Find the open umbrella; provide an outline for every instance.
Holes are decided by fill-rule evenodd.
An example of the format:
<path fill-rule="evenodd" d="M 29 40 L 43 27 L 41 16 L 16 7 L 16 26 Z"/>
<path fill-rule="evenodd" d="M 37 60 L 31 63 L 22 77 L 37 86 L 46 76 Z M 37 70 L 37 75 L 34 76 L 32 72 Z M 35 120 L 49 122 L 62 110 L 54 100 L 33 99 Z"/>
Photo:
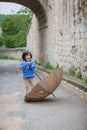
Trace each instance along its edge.
<path fill-rule="evenodd" d="M 63 68 L 62 67 L 60 68 L 56 70 L 55 70 L 47 76 L 33 87 L 33 88 L 27 95 L 26 93 L 25 100 L 28 101 L 38 101 L 43 99 L 53 93 L 57 87 L 58 87 L 61 82 L 63 74 Z"/>

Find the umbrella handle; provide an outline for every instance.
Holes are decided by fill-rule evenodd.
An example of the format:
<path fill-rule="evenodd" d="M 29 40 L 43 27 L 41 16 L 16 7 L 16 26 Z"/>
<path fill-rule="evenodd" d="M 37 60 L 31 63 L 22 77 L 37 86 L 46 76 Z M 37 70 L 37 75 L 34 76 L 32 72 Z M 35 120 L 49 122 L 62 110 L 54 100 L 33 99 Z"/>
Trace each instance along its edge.
<path fill-rule="evenodd" d="M 42 80 L 37 73 L 33 70 L 33 71 L 37 77 L 41 80 Z"/>

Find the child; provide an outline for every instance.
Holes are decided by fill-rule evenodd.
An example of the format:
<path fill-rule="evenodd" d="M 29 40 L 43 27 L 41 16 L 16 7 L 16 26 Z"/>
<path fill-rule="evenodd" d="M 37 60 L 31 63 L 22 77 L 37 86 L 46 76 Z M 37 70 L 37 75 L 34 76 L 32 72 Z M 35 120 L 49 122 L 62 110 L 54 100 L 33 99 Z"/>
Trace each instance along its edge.
<path fill-rule="evenodd" d="M 36 68 L 36 64 L 35 63 L 32 59 L 32 55 L 31 52 L 30 52 L 27 50 L 23 52 L 22 57 L 23 60 L 20 65 L 20 70 L 21 68 L 23 72 L 23 76 L 25 84 L 26 90 L 26 94 L 28 94 L 36 83 L 35 74 L 33 70 Z"/>

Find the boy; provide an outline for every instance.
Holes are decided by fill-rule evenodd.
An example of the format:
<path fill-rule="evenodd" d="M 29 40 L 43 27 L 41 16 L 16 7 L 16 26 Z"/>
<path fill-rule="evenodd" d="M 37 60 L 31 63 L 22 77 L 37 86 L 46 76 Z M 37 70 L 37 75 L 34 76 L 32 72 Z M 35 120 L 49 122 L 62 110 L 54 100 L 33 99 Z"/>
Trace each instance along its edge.
<path fill-rule="evenodd" d="M 23 72 L 23 76 L 25 84 L 26 90 L 26 94 L 27 94 L 31 91 L 33 87 L 36 83 L 35 74 L 33 70 L 36 68 L 36 64 L 35 63 L 32 59 L 32 55 L 31 52 L 30 52 L 27 50 L 23 52 L 22 57 L 23 60 L 22 61 L 20 64 L 20 70 L 21 68 Z"/>

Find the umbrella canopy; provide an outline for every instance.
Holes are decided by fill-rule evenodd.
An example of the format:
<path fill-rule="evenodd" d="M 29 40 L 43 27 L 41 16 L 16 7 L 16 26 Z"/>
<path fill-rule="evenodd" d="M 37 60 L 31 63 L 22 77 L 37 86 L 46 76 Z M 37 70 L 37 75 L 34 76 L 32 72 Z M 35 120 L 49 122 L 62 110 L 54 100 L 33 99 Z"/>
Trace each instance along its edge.
<path fill-rule="evenodd" d="M 61 82 L 63 75 L 63 68 L 62 67 L 54 71 L 47 76 L 33 87 L 33 88 L 27 95 L 26 93 L 25 100 L 28 101 L 38 101 L 43 99 L 53 93 L 57 87 L 58 87 Z"/>

